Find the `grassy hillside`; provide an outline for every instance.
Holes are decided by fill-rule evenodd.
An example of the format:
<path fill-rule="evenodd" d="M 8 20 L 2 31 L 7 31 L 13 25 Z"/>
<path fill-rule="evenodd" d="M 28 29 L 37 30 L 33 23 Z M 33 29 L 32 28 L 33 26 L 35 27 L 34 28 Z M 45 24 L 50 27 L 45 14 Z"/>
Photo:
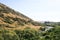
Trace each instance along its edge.
<path fill-rule="evenodd" d="M 2 27 L 3 26 L 5 28 L 11 29 L 12 28 L 16 29 L 16 28 L 18 29 L 21 28 L 21 27 L 24 28 L 24 27 L 31 26 L 31 28 L 35 28 L 34 26 L 40 26 L 40 23 L 33 21 L 32 19 L 29 18 L 30 18 L 8 7 L 6 5 L 0 3 L 0 27 Z M 36 27 L 37 28 L 37 27 Z"/>
<path fill-rule="evenodd" d="M 0 3 L 0 40 L 60 40 L 60 22 L 47 22 L 43 23 L 37 22 L 22 14 L 10 8 L 5 5 Z M 53 28 L 46 31 L 44 30 L 46 30 L 45 26 L 52 26 Z"/>

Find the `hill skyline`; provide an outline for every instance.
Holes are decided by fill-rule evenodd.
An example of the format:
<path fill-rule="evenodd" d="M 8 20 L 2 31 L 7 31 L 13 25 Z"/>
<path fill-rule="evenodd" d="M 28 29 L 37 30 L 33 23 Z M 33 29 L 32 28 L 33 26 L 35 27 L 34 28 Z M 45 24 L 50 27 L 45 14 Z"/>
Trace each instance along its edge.
<path fill-rule="evenodd" d="M 60 21 L 60 0 L 15 0 L 17 1 L 12 0 L 6 1 L 8 0 L 2 1 L 4 0 L 0 0 L 0 2 L 5 4 L 14 9 L 18 11 L 31 18 L 34 20 L 41 21 L 56 21 L 54 22 Z M 10 4 L 10 2 L 11 2 L 11 3 Z M 14 4 L 14 5 L 13 6 L 13 4 Z"/>
<path fill-rule="evenodd" d="M 22 29 L 26 27 L 34 28 L 35 29 L 40 27 L 40 25 L 40 23 L 36 21 L 35 21 L 28 17 L 19 12 L 16 11 L 9 7 L 4 4 L 0 3 L 0 25 L 2 28 L 15 29 Z M 38 26 L 39 26 L 39 27 L 35 27 Z"/>

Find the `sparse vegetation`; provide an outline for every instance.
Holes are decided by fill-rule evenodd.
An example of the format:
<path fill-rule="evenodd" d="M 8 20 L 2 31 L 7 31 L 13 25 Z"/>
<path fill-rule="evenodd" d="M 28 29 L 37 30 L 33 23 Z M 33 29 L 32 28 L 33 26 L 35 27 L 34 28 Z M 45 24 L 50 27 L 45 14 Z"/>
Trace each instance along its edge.
<path fill-rule="evenodd" d="M 5 16 L 1 13 L 0 12 L 0 17 L 4 18 L 3 17 Z"/>
<path fill-rule="evenodd" d="M 12 21 L 9 17 L 5 17 L 4 20 L 4 22 L 11 24 L 15 21 Z"/>
<path fill-rule="evenodd" d="M 40 23 L 40 22 L 33 21 L 33 20 L 25 16 L 25 15 L 19 13 L 20 13 L 13 10 L 10 8 L 2 4 L 0 4 L 0 40 L 60 40 L 60 22 L 45 22 L 45 23 Z M 45 26 L 52 26 L 53 28 L 46 31 L 45 31 Z M 37 29 L 38 27 L 39 29 Z M 9 29 L 9 28 L 11 28 Z M 9 14 L 10 13 L 10 14 Z M 41 27 L 40 27 L 41 26 Z M 25 28 L 24 28 L 25 27 Z M 34 27 L 34 28 L 33 27 Z M 6 29 L 5 29 L 6 28 Z M 20 29 L 19 29 L 20 28 Z M 22 29 L 21 28 L 22 28 Z M 36 29 L 37 29 L 37 30 Z"/>

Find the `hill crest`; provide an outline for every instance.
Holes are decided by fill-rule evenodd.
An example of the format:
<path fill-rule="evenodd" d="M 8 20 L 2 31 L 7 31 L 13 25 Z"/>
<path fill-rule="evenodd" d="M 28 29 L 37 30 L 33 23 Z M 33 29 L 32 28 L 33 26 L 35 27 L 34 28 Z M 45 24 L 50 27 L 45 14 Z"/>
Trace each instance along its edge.
<path fill-rule="evenodd" d="M 28 26 L 32 25 L 30 26 L 40 26 L 40 24 L 39 23 L 34 21 L 28 17 L 19 12 L 16 11 L 1 3 L 0 4 L 0 27 L 9 28 L 16 28 L 17 26 L 17 28 L 28 25 Z"/>

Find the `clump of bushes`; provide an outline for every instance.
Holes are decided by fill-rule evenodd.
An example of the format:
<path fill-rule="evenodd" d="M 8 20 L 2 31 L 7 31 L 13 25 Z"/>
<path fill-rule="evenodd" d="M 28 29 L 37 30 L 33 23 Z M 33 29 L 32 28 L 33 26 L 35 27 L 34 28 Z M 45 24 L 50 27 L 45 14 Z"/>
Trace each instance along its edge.
<path fill-rule="evenodd" d="M 30 28 L 26 28 L 23 30 L 12 30 L 14 31 L 5 29 L 0 29 L 0 40 L 40 40 L 40 36 L 38 32 L 38 31 L 35 30 Z"/>
<path fill-rule="evenodd" d="M 31 21 L 30 22 L 30 23 L 36 26 L 41 26 L 39 22 Z"/>
<path fill-rule="evenodd" d="M 12 21 L 9 17 L 5 17 L 3 21 L 7 23 L 11 24 L 15 21 Z"/>
<path fill-rule="evenodd" d="M 40 37 L 39 32 L 33 29 L 27 28 L 23 29 L 25 30 L 15 30 L 16 34 L 19 36 L 20 40 L 40 40 Z"/>
<path fill-rule="evenodd" d="M 60 27 L 56 27 L 54 28 L 53 28 L 45 32 L 42 32 L 41 35 L 44 39 L 45 40 L 60 40 Z"/>
<path fill-rule="evenodd" d="M 0 12 L 0 17 L 4 18 L 3 17 L 5 16 L 1 13 Z"/>
<path fill-rule="evenodd" d="M 47 31 L 43 31 L 42 33 L 42 31 L 38 31 L 30 28 L 28 27 L 23 30 L 9 30 L 0 28 L 0 40 L 60 40 L 60 27 L 58 27 L 51 29 Z"/>
<path fill-rule="evenodd" d="M 15 32 L 7 30 L 1 29 L 0 32 L 0 40 L 18 40 L 18 37 Z"/>
<path fill-rule="evenodd" d="M 17 18 L 13 18 L 13 20 L 18 22 L 18 25 L 24 26 L 25 22 L 26 23 L 24 19 Z"/>

